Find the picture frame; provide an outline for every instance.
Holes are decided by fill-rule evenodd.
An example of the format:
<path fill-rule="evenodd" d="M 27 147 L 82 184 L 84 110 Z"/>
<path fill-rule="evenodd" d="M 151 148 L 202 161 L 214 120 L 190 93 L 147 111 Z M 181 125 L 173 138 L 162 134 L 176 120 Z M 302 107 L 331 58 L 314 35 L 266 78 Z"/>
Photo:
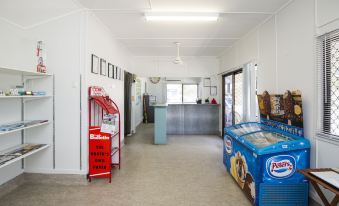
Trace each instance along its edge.
<path fill-rule="evenodd" d="M 211 86 L 210 89 L 210 95 L 213 96 L 217 96 L 217 87 L 215 86 Z"/>
<path fill-rule="evenodd" d="M 113 65 L 110 63 L 108 63 L 108 76 L 109 78 L 113 78 L 114 76 L 114 65 Z"/>
<path fill-rule="evenodd" d="M 114 66 L 114 72 L 113 79 L 118 79 L 118 66 Z"/>
<path fill-rule="evenodd" d="M 100 66 L 99 61 L 99 57 L 93 54 L 92 53 L 91 62 L 91 72 L 95 74 L 98 74 L 99 72 L 99 68 Z"/>
<path fill-rule="evenodd" d="M 101 58 L 100 61 L 100 75 L 105 76 L 106 76 L 107 71 L 106 60 Z"/>
<path fill-rule="evenodd" d="M 204 78 L 203 81 L 203 86 L 206 87 L 210 87 L 211 85 L 211 79 L 209 78 Z"/>
<path fill-rule="evenodd" d="M 118 80 L 121 80 L 121 68 L 119 66 L 118 71 Z"/>

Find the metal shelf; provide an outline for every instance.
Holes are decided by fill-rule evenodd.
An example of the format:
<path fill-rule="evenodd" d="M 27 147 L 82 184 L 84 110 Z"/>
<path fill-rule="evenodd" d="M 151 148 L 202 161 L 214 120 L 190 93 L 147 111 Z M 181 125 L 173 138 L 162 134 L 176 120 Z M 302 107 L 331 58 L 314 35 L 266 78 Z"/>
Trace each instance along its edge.
<path fill-rule="evenodd" d="M 119 148 L 117 147 L 113 147 L 111 151 L 111 156 L 114 156 L 119 150 Z"/>
<path fill-rule="evenodd" d="M 32 76 L 38 76 L 42 77 L 47 76 L 45 77 L 52 76 L 52 74 L 44 73 L 34 72 L 32 71 L 22 70 L 11 68 L 0 67 L 0 73 L 3 73 L 15 75 Z"/>
<path fill-rule="evenodd" d="M 20 160 L 36 153 L 49 147 L 49 145 L 45 144 L 23 144 L 1 151 L 0 152 L 0 168 L 2 168 Z M 28 152 L 23 154 L 16 151 L 25 149 L 25 147 L 29 147 L 31 146 L 39 146 L 39 147 Z M 8 159 L 7 161 L 4 159 Z"/>
<path fill-rule="evenodd" d="M 20 96 L 0 96 L 0 99 L 24 99 L 29 100 L 38 99 L 49 98 L 53 96 L 49 95 L 42 95 L 38 96 L 40 95 L 35 96 L 31 95 L 24 95 Z"/>
<path fill-rule="evenodd" d="M 19 131 L 31 128 L 42 126 L 50 123 L 48 120 L 47 122 L 39 123 L 24 127 L 18 128 L 13 130 L 7 131 L 0 131 L 0 135 L 3 135 Z"/>

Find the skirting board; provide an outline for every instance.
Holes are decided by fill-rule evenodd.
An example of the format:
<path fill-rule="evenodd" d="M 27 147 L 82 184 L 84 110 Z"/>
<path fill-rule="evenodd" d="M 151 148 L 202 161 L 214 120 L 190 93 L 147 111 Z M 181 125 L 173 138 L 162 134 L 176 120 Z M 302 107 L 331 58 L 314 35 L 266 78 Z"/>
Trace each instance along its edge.
<path fill-rule="evenodd" d="M 25 173 L 29 173 L 42 174 L 58 174 L 73 175 L 86 175 L 87 173 L 87 171 L 81 170 L 75 170 L 59 169 L 25 169 Z"/>

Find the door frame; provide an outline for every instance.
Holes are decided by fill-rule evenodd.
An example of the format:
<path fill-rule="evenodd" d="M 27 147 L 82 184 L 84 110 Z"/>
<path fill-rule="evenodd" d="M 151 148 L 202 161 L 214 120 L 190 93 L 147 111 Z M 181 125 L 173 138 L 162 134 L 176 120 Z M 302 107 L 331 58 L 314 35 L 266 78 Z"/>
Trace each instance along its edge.
<path fill-rule="evenodd" d="M 235 86 L 234 88 L 235 82 L 235 75 L 243 72 L 243 69 L 241 68 L 224 74 L 222 76 L 222 138 L 224 137 L 225 119 L 225 77 L 231 75 L 232 77 L 232 125 L 236 124 L 235 123 L 235 117 L 234 119 L 235 113 L 235 109 L 234 111 L 235 105 L 235 101 L 234 103 L 235 95 Z"/>

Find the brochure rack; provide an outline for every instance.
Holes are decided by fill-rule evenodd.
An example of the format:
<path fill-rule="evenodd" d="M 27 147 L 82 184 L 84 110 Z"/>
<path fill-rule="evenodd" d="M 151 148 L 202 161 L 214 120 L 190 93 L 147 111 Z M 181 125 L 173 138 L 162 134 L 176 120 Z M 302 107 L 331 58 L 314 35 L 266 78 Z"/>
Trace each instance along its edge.
<path fill-rule="evenodd" d="M 36 167 L 41 167 L 42 161 L 53 161 L 53 169 L 55 166 L 55 148 L 54 144 L 55 140 L 54 121 L 54 75 L 50 74 L 21 70 L 14 68 L 8 68 L 0 67 L 1 86 L 0 103 L 1 114 L 0 123 L 0 169 L 11 165 L 21 160 L 21 171 L 36 171 Z M 14 86 L 20 86 L 23 91 L 32 91 L 27 94 L 8 93 L 9 90 L 15 90 Z M 50 156 L 54 159 L 47 160 L 43 158 L 45 154 L 54 153 Z M 39 151 L 45 150 L 45 153 Z M 26 163 L 25 159 L 29 157 Z M 31 92 L 34 91 L 40 92 Z"/>
<path fill-rule="evenodd" d="M 93 178 L 109 178 L 109 182 L 111 182 L 111 167 L 117 166 L 120 170 L 121 162 L 121 151 L 120 134 L 121 136 L 120 127 L 120 113 L 117 105 L 107 96 L 105 90 L 101 87 L 93 86 L 89 88 L 89 172 L 87 178 L 89 182 Z"/>

